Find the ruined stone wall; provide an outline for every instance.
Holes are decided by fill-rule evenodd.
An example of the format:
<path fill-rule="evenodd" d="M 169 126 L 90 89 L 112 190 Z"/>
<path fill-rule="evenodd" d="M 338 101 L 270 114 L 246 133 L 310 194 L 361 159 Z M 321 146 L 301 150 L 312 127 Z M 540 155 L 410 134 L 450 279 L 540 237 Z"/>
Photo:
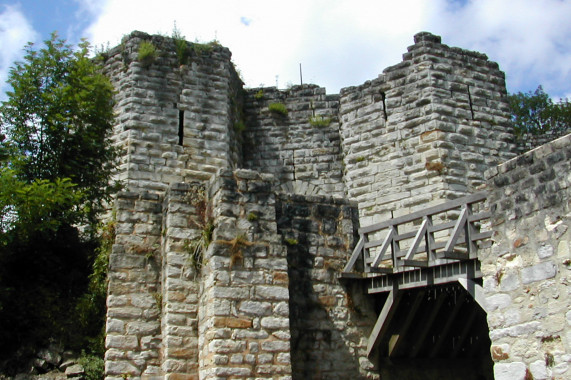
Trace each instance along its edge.
<path fill-rule="evenodd" d="M 571 375 L 571 312 L 569 307 L 571 243 L 571 135 L 568 135 L 487 171 L 489 194 L 488 200 L 489 208 L 492 213 L 493 245 L 491 249 L 482 251 L 480 255 L 488 313 L 492 356 L 495 362 L 494 371 L 496 380 L 529 379 L 568 379 Z"/>
<path fill-rule="evenodd" d="M 375 379 L 379 377 L 366 354 L 366 340 L 376 318 L 371 299 L 366 297 L 363 283 L 353 282 L 342 283 L 338 275 L 346 263 L 349 253 L 354 245 L 354 238 L 358 224 L 357 205 L 341 199 L 322 196 L 304 196 L 288 194 L 279 196 L 276 209 L 278 229 L 286 246 L 289 276 L 291 344 L 293 379 Z"/>
<path fill-rule="evenodd" d="M 115 98 L 117 116 L 113 139 L 114 143 L 121 151 L 117 177 L 131 190 L 150 190 L 165 193 L 170 183 L 189 182 L 197 179 L 206 180 L 221 167 L 236 167 L 240 161 L 241 154 L 234 126 L 239 118 L 238 108 L 241 104 L 241 83 L 230 60 L 229 50 L 215 44 L 207 45 L 189 45 L 187 58 L 182 62 L 178 57 L 173 39 L 134 32 L 123 40 L 122 44 L 108 53 L 105 62 L 105 70 L 117 92 Z M 156 57 L 145 62 L 138 56 L 142 41 L 153 43 L 156 49 Z"/>
<path fill-rule="evenodd" d="M 284 92 L 273 88 L 245 90 L 235 72 L 227 48 L 198 45 L 181 64 L 173 39 L 134 32 L 106 57 L 106 70 L 117 90 L 117 120 L 113 141 L 121 151 L 118 178 L 124 181 L 127 191 L 117 194 L 115 208 L 116 238 L 110 260 L 106 353 L 107 379 L 134 378 L 204 379 L 235 378 L 277 379 L 334 378 L 378 378 L 378 370 L 365 355 L 367 337 L 377 317 L 357 282 L 342 282 L 336 277 L 352 251 L 356 226 L 370 224 L 469 193 L 485 185 L 484 171 L 514 156 L 503 73 L 483 55 L 442 45 L 439 37 L 421 32 L 400 63 L 387 69 L 379 78 L 332 96 L 316 85 L 296 86 Z M 554 241 L 549 237 L 566 226 L 567 215 L 550 223 L 538 236 L 554 249 L 542 248 L 536 265 L 529 255 L 516 269 L 517 254 L 500 255 L 492 250 L 484 259 L 489 270 L 485 284 L 494 308 L 490 317 L 491 335 L 500 356 L 497 373 L 524 364 L 537 373 L 539 359 L 501 353 L 521 344 L 508 340 L 515 333 L 500 326 L 508 319 L 525 331 L 530 325 L 523 321 L 522 300 L 529 296 L 523 277 L 514 283 L 512 272 L 534 278 L 555 265 L 557 277 L 565 271 L 553 252 L 568 252 L 567 229 Z M 560 203 L 552 203 L 551 193 L 561 194 L 570 181 L 560 176 L 568 170 L 569 156 L 554 155 L 545 165 L 519 170 L 521 159 L 491 174 L 497 211 L 503 213 L 532 201 L 524 193 L 537 181 L 538 197 L 557 209 Z M 556 331 L 542 339 L 554 361 L 553 374 L 562 373 L 569 337 Z M 515 212 L 499 227 L 500 245 L 516 239 L 512 223 L 545 223 L 545 215 Z M 139 59 L 138 52 L 142 40 L 154 42 L 159 54 L 146 64 Z M 288 111 L 286 115 L 269 111 L 272 103 L 282 103 Z M 547 299 L 544 292 L 560 288 L 544 285 L 533 300 Z M 533 152 L 533 160 L 543 161 L 550 151 Z M 521 298 L 502 293 L 522 290 Z M 556 299 L 562 301 L 567 294 L 561 288 Z M 563 151 L 564 143 L 551 146 Z"/>
<path fill-rule="evenodd" d="M 222 170 L 211 183 L 209 198 L 213 208 L 213 220 L 215 227 L 213 240 L 203 258 L 202 279 L 199 314 L 200 379 L 238 378 L 291 379 L 290 332 L 288 279 L 288 267 L 285 248 L 278 237 L 275 216 L 275 196 L 272 191 L 273 176 L 246 170 Z"/>
<path fill-rule="evenodd" d="M 325 89 L 314 85 L 295 86 L 285 92 L 273 88 L 253 89 L 248 91 L 245 104 L 244 159 L 244 167 L 273 174 L 276 178 L 279 192 L 313 195 L 345 196 L 343 179 L 338 117 L 338 95 L 325 95 Z M 282 104 L 287 110 L 287 115 L 270 111 L 269 106 L 276 103 Z"/>
<path fill-rule="evenodd" d="M 105 370 L 108 379 L 120 379 L 124 376 L 137 377 L 144 375 L 151 376 L 160 373 L 161 322 L 160 318 L 161 308 L 160 263 L 159 259 L 160 253 L 162 217 L 162 201 L 157 194 L 149 193 L 122 192 L 117 195 L 115 228 L 116 238 L 110 256 L 109 266 L 107 308 Z"/>
<path fill-rule="evenodd" d="M 484 183 L 483 171 L 514 156 L 504 78 L 496 63 L 488 61 L 486 55 L 447 46 L 440 43 L 440 37 L 425 33 L 415 35 L 415 42 L 403 56 L 403 62 L 385 69 L 379 77 L 360 86 L 346 88 L 341 91 L 339 118 L 345 167 L 345 179 L 349 198 L 358 200 L 362 226 L 406 214 L 419 208 L 444 202 L 448 199 L 468 194 Z"/>

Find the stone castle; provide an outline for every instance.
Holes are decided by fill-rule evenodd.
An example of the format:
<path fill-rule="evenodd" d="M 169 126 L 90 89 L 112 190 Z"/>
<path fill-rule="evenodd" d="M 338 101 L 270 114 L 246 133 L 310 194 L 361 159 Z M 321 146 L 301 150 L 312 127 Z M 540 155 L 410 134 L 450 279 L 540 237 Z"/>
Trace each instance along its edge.
<path fill-rule="evenodd" d="M 484 54 L 445 46 L 439 37 L 425 32 L 416 35 L 402 62 L 388 68 L 375 79 L 332 96 L 316 85 L 300 85 L 284 91 L 273 88 L 245 89 L 232 63 L 229 50 L 216 44 L 183 44 L 170 38 L 134 32 L 106 56 L 104 69 L 116 88 L 116 123 L 112 140 L 121 152 L 117 176 L 126 188 L 116 196 L 112 218 L 116 235 L 110 260 L 105 362 L 107 379 L 431 379 L 563 379 L 571 376 L 571 314 L 569 310 L 570 220 L 570 182 L 571 134 L 521 155 L 511 130 L 504 75 Z M 367 292 L 369 274 L 341 275 L 365 226 L 401 217 L 482 191 L 487 194 L 488 221 L 482 224 L 494 233 L 478 249 L 476 287 L 469 298 L 455 282 L 407 291 L 381 337 L 368 344 L 389 301 L 387 294 Z M 151 42 L 158 54 L 143 58 L 138 52 L 143 41 Z M 450 212 L 440 219 L 455 221 L 459 213 Z M 360 257 L 355 264 L 361 269 L 367 260 Z"/>

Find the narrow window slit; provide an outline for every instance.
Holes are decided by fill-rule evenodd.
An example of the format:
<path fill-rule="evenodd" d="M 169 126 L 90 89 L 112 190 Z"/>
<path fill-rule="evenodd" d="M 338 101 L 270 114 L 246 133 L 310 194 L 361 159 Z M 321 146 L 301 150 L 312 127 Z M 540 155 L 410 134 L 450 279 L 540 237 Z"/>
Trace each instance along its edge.
<path fill-rule="evenodd" d="M 184 110 L 179 110 L 179 114 L 178 133 L 178 145 L 183 145 L 184 131 Z"/>
<path fill-rule="evenodd" d="M 385 122 L 388 118 L 387 114 L 386 101 L 386 95 L 385 93 L 381 91 L 380 93 L 383 107 L 383 115 Z"/>
<path fill-rule="evenodd" d="M 470 87 L 471 86 L 467 85 L 467 89 L 469 101 L 470 108 L 472 120 L 476 120 L 475 119 L 473 108 L 473 105 L 470 91 Z"/>

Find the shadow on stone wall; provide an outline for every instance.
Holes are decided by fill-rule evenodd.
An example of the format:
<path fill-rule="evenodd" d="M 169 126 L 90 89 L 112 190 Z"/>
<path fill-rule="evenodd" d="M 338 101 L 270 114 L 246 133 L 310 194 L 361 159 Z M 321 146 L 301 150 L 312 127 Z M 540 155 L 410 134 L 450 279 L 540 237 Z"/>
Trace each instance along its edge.
<path fill-rule="evenodd" d="M 339 282 L 337 275 L 341 271 L 353 245 L 356 222 L 356 210 L 345 202 L 325 197 L 304 197 L 287 195 L 277 202 L 278 231 L 282 234 L 284 242 L 287 246 L 287 253 L 289 280 L 292 370 L 294 379 L 327 379 L 376 378 L 372 366 L 366 357 L 366 338 L 375 320 L 372 305 L 368 304 L 360 284 L 353 284 L 348 288 Z"/>

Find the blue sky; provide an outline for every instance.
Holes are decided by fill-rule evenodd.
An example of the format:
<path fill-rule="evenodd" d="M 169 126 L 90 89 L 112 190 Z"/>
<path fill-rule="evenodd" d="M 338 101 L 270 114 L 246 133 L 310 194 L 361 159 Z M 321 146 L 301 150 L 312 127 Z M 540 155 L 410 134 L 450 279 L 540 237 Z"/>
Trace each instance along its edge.
<path fill-rule="evenodd" d="M 285 87 L 299 82 L 299 63 L 303 68 L 304 83 L 315 83 L 327 88 L 327 93 L 338 93 L 340 88 L 357 85 L 374 78 L 386 67 L 400 62 L 407 47 L 413 43 L 413 34 L 424 30 L 442 36 L 443 43 L 485 53 L 506 73 L 509 92 L 534 90 L 540 83 L 553 98 L 571 96 L 571 0 L 291 0 L 287 2 L 267 0 L 0 0 L 0 95 L 7 89 L 4 85 L 9 68 L 22 54 L 22 49 L 28 40 L 37 43 L 49 38 L 51 32 L 57 30 L 60 36 L 75 44 L 84 36 L 97 47 L 117 45 L 123 36 L 134 30 L 171 35 L 175 23 L 187 40 L 206 42 L 215 39 L 232 51 L 234 61 L 240 70 L 247 86 L 254 87 L 261 85 Z"/>

